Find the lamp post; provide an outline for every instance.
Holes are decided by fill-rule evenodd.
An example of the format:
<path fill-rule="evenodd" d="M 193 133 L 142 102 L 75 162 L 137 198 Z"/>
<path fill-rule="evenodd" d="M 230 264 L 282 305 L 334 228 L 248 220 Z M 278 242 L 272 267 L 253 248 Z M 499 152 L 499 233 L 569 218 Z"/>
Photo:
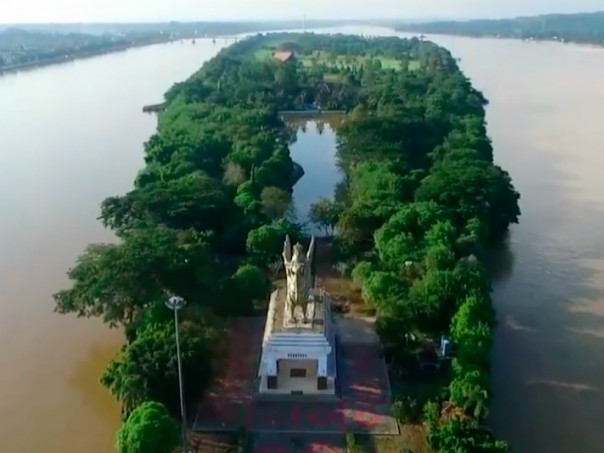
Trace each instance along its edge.
<path fill-rule="evenodd" d="M 183 382 L 180 347 L 178 320 L 178 312 L 187 303 L 182 297 L 172 296 L 166 302 L 166 306 L 174 311 L 175 334 L 177 354 L 177 362 L 179 389 L 180 401 L 181 423 L 182 449 L 182 453 L 188 453 L 187 428 L 187 421 L 185 403 Z"/>

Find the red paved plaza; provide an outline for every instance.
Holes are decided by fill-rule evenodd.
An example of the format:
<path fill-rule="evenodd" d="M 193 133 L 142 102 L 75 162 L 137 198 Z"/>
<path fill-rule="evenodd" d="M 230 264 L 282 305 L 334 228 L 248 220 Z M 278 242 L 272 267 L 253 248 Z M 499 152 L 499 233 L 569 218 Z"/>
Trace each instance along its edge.
<path fill-rule="evenodd" d="M 253 433 L 290 433 L 341 434 L 348 432 L 371 434 L 398 434 L 397 424 L 389 414 L 390 392 L 388 377 L 384 361 L 379 356 L 377 345 L 347 343 L 338 345 L 338 372 L 342 398 L 337 401 L 316 402 L 255 400 L 252 396 L 260 354 L 265 318 L 239 319 L 233 322 L 229 335 L 229 352 L 225 362 L 224 375 L 218 378 L 200 406 L 193 429 L 200 432 L 235 431 L 244 427 Z M 331 451 L 316 444 L 313 451 Z"/>

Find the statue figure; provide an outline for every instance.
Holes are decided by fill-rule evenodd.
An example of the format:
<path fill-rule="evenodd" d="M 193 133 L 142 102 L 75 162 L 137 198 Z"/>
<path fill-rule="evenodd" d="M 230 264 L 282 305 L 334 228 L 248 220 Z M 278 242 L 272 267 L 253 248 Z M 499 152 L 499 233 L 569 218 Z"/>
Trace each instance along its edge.
<path fill-rule="evenodd" d="M 287 291 L 285 305 L 286 313 L 289 313 L 290 320 L 295 321 L 295 311 L 296 307 L 300 306 L 303 314 L 303 323 L 308 323 L 308 308 L 310 292 L 313 284 L 311 267 L 314 254 L 315 240 L 313 235 L 308 251 L 305 255 L 303 246 L 298 243 L 293 246 L 293 255 L 289 236 L 286 236 L 283 252 L 283 257 L 287 280 Z"/>

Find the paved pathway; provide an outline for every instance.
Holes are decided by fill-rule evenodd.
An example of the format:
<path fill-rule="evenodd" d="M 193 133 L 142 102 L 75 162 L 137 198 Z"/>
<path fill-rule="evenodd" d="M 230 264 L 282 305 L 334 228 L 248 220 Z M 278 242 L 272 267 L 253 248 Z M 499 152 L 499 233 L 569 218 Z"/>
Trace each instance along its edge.
<path fill-rule="evenodd" d="M 255 453 L 346 453 L 344 437 L 340 435 L 314 435 L 310 436 L 300 435 L 270 434 L 262 434 L 254 436 L 251 449 Z"/>

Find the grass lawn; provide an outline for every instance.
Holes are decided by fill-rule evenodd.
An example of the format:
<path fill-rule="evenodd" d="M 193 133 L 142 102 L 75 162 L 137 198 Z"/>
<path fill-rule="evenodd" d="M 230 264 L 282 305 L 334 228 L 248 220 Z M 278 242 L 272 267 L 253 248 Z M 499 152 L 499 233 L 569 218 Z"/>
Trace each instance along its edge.
<path fill-rule="evenodd" d="M 379 56 L 381 57 L 361 56 L 354 56 L 336 55 L 320 51 L 316 51 L 309 55 L 298 55 L 299 60 L 303 66 L 310 67 L 316 64 L 325 64 L 329 66 L 360 66 L 367 63 L 372 60 L 378 59 L 384 69 L 390 69 L 397 70 L 401 69 L 401 61 L 391 57 Z M 264 43 L 262 48 L 257 49 L 252 53 L 255 59 L 264 61 L 271 59 L 274 52 L 283 44 L 288 41 L 281 39 L 275 39 Z M 418 61 L 411 61 L 409 64 L 409 70 L 415 70 L 419 69 L 420 65 Z"/>
<path fill-rule="evenodd" d="M 426 442 L 423 427 L 419 425 L 403 425 L 401 428 L 401 435 L 397 436 L 372 436 L 356 435 L 355 439 L 359 448 L 358 451 L 364 453 L 402 453 L 407 451 L 410 453 L 432 453 L 432 451 Z"/>
<path fill-rule="evenodd" d="M 373 314 L 373 310 L 369 309 L 362 299 L 361 290 L 349 277 L 342 277 L 334 268 L 332 262 L 332 246 L 328 241 L 322 240 L 318 240 L 315 256 L 315 260 L 317 280 L 316 285 L 323 288 L 336 300 L 348 302 L 351 314 L 356 314 L 365 316 Z"/>
<path fill-rule="evenodd" d="M 367 63 L 372 60 L 376 59 L 379 60 L 384 69 L 392 69 L 397 70 L 401 68 L 401 62 L 393 58 L 389 57 L 353 56 L 339 55 L 318 51 L 308 55 L 303 55 L 299 56 L 299 59 L 304 66 L 311 66 L 314 64 L 325 64 L 329 66 L 360 66 Z"/>
<path fill-rule="evenodd" d="M 420 62 L 416 60 L 413 60 L 409 62 L 409 70 L 413 71 L 415 70 L 419 70 L 421 66 Z"/>
<path fill-rule="evenodd" d="M 287 39 L 274 37 L 270 37 L 263 40 L 260 48 L 256 49 L 253 53 L 254 58 L 258 60 L 266 60 L 271 59 L 274 52 L 280 48 L 284 44 L 291 41 L 291 39 Z"/>
<path fill-rule="evenodd" d="M 426 444 L 424 432 L 422 426 L 401 426 L 402 434 L 399 436 L 357 436 L 357 442 L 363 453 L 404 453 L 406 448 L 411 453 L 432 453 L 430 447 Z"/>

